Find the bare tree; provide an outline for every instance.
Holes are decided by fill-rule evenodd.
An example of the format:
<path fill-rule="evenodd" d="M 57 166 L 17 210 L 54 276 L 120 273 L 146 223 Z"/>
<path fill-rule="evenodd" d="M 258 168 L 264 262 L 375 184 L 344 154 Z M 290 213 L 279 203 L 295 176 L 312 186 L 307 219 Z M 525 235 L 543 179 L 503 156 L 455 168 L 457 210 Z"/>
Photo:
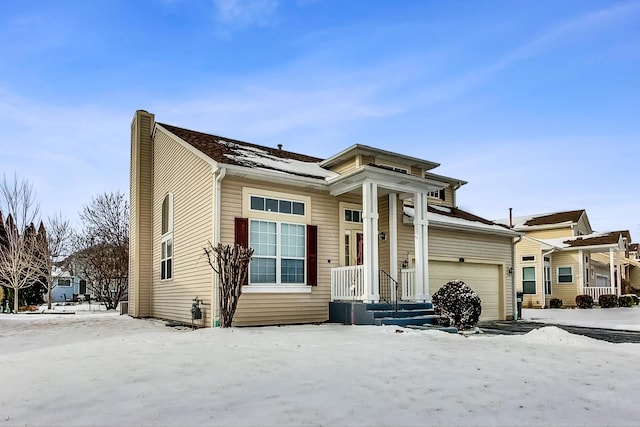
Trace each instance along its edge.
<path fill-rule="evenodd" d="M 237 244 L 233 246 L 219 244 L 215 247 L 209 242 L 207 247 L 203 248 L 209 264 L 214 271 L 219 277 L 219 301 L 222 319 L 222 327 L 231 327 L 233 319 L 242 290 L 242 286 L 246 281 L 248 274 L 248 270 L 251 259 L 254 252 L 252 248 L 246 248 Z"/>
<path fill-rule="evenodd" d="M 97 299 L 105 305 L 107 309 L 116 309 L 120 300 L 127 295 L 128 289 L 129 235 L 129 205 L 123 193 L 105 193 L 93 198 L 89 205 L 85 205 L 80 216 L 82 228 L 76 235 L 74 239 L 75 253 L 68 258 L 72 270 L 83 274 L 88 280 L 90 288 Z"/>
<path fill-rule="evenodd" d="M 70 255 L 69 251 L 70 249 L 72 234 L 72 229 L 69 220 L 63 218 L 61 213 L 48 217 L 46 228 L 41 227 L 45 236 L 45 246 L 44 248 L 45 256 L 48 262 L 47 271 L 47 300 L 48 308 L 51 309 L 52 290 L 55 285 L 53 283 L 53 268 L 55 264 L 60 262 Z"/>
<path fill-rule="evenodd" d="M 38 214 L 38 207 L 35 201 L 35 194 L 30 183 L 25 180 L 19 181 L 15 174 L 13 181 L 8 181 L 5 175 L 0 185 L 0 212 L 5 212 L 7 216 L 2 245 L 0 245 L 0 281 L 2 285 L 14 290 L 14 312 L 18 313 L 18 291 L 38 283 L 46 266 L 39 247 L 34 225 Z"/>

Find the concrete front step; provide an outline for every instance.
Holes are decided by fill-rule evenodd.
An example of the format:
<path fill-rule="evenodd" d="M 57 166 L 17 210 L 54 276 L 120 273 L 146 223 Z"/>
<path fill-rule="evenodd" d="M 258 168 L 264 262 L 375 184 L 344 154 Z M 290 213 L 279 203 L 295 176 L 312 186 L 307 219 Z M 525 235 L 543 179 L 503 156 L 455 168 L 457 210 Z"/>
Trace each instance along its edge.
<path fill-rule="evenodd" d="M 419 325 L 435 324 L 437 320 L 438 316 L 432 315 L 426 315 L 422 316 L 417 316 L 402 318 L 387 317 L 377 318 L 374 319 L 375 325 L 394 325 L 398 326 Z"/>
<path fill-rule="evenodd" d="M 420 316 L 433 315 L 435 310 L 431 309 L 404 310 L 399 309 L 396 316 L 394 315 L 396 314 L 395 310 L 391 309 L 392 310 L 368 310 L 373 314 L 374 318 L 388 317 L 397 317 L 402 318 Z"/>

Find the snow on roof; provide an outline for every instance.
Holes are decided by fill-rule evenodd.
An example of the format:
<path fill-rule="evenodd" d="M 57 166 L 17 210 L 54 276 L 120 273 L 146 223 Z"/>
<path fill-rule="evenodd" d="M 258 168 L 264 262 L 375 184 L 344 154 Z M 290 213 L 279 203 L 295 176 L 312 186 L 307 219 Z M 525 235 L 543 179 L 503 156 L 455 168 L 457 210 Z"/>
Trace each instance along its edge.
<path fill-rule="evenodd" d="M 571 237 L 564 237 L 549 239 L 535 239 L 545 244 L 559 249 L 576 248 L 583 248 L 589 246 L 599 246 L 608 245 L 613 246 L 617 245 L 620 237 L 620 232 L 605 232 L 603 233 L 596 232 L 586 235 Z"/>
<path fill-rule="evenodd" d="M 511 220 L 514 229 L 525 229 L 530 227 L 549 226 L 554 226 L 569 225 L 573 223 L 577 223 L 584 212 L 584 210 L 574 210 L 572 211 L 567 211 L 547 213 L 529 215 L 525 216 L 513 217 Z M 509 218 L 503 218 L 494 221 L 497 223 L 507 225 L 511 224 Z"/>
<path fill-rule="evenodd" d="M 317 163 L 307 162 L 289 158 L 278 157 L 271 154 L 265 150 L 257 147 L 245 146 L 236 146 L 232 148 L 233 153 L 225 153 L 224 156 L 239 165 L 254 168 L 259 168 L 284 172 L 300 176 L 304 176 L 321 179 L 330 179 L 339 175 L 334 172 L 323 168 Z"/>
<path fill-rule="evenodd" d="M 474 215 L 456 208 L 452 208 L 436 205 L 428 205 L 428 218 L 431 223 L 463 228 L 471 228 L 479 232 L 505 234 L 516 236 L 519 234 L 509 229 L 485 219 Z M 404 206 L 403 211 L 406 216 L 414 219 L 415 209 L 411 206 Z"/>

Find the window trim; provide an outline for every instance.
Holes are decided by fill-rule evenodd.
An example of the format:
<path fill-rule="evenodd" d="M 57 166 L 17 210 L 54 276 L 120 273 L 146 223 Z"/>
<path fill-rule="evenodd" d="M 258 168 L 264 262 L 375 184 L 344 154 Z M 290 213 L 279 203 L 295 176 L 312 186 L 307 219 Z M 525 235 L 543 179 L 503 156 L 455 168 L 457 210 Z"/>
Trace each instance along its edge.
<path fill-rule="evenodd" d="M 536 256 L 534 255 L 524 255 L 522 256 L 521 257 L 521 262 L 535 262 L 536 260 Z M 525 259 L 526 258 L 528 259 Z"/>
<path fill-rule="evenodd" d="M 526 267 L 522 267 L 522 290 L 523 294 L 528 295 L 533 295 L 537 294 L 536 266 L 527 266 Z M 533 271 L 533 280 L 525 280 L 525 269 L 532 269 Z M 528 284 L 533 283 L 534 287 L 534 292 L 527 292 L 525 286 L 525 282 Z"/>
<path fill-rule="evenodd" d="M 63 287 L 67 288 L 72 286 L 73 285 L 73 281 L 69 278 L 58 278 L 57 281 L 57 285 L 55 285 L 59 287 Z M 61 280 L 67 282 L 68 280 L 68 284 L 66 285 L 59 284 Z"/>
<path fill-rule="evenodd" d="M 363 213 L 362 209 L 355 209 L 346 207 L 344 208 L 343 209 L 343 222 L 351 224 L 362 224 L 363 222 Z M 353 219 L 353 213 L 355 212 L 359 213 L 360 221 L 347 220 L 346 215 L 347 211 L 350 211 Z"/>
<path fill-rule="evenodd" d="M 556 270 L 556 283 L 560 285 L 574 284 L 574 277 L 573 266 L 558 266 Z M 569 276 L 569 274 L 565 274 L 561 275 L 560 273 L 560 269 L 566 269 L 566 268 L 570 269 L 570 274 L 571 280 L 569 281 L 561 281 L 560 278 L 562 276 Z"/>
<path fill-rule="evenodd" d="M 161 224 L 160 255 L 160 280 L 164 282 L 173 280 L 174 275 L 173 273 L 174 269 L 175 247 L 173 236 L 174 208 L 174 200 L 173 193 L 168 192 L 163 199 L 161 207 Z M 165 201 L 167 204 L 167 231 L 162 233 L 165 221 Z M 169 247 L 171 248 L 170 255 L 168 255 L 169 251 Z"/>
<path fill-rule="evenodd" d="M 257 282 L 253 283 L 251 280 L 251 262 L 249 266 L 248 282 L 246 287 L 243 287 L 243 291 L 248 288 L 266 288 L 273 287 L 290 289 L 288 288 L 303 287 L 308 289 L 309 285 L 307 285 L 309 262 L 307 258 L 307 228 L 306 224 L 298 222 L 277 221 L 259 218 L 248 218 L 248 244 L 251 248 L 251 230 L 253 222 L 268 222 L 276 224 L 276 255 L 256 256 L 254 253 L 253 259 L 275 259 L 276 265 L 275 276 L 276 282 Z M 284 257 L 282 254 L 282 224 L 298 226 L 302 227 L 303 233 L 303 240 L 304 244 L 302 257 L 294 257 L 290 256 Z M 302 281 L 290 283 L 282 282 L 282 261 L 291 259 L 303 261 L 303 274 Z"/>

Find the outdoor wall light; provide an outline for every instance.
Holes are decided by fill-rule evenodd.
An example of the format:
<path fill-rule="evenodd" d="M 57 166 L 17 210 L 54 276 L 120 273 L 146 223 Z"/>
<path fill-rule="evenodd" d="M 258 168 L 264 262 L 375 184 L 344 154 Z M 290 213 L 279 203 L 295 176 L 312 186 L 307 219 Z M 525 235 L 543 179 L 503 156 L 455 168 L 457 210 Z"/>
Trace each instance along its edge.
<path fill-rule="evenodd" d="M 508 275 L 511 277 L 513 274 L 513 267 L 510 267 L 508 270 Z"/>
<path fill-rule="evenodd" d="M 387 236 L 386 235 L 384 231 L 381 231 L 379 235 L 381 241 L 385 241 Z"/>
<path fill-rule="evenodd" d="M 406 260 L 403 260 L 402 265 L 402 269 L 407 269 L 409 264 L 408 265 L 408 260 L 404 259 Z"/>

